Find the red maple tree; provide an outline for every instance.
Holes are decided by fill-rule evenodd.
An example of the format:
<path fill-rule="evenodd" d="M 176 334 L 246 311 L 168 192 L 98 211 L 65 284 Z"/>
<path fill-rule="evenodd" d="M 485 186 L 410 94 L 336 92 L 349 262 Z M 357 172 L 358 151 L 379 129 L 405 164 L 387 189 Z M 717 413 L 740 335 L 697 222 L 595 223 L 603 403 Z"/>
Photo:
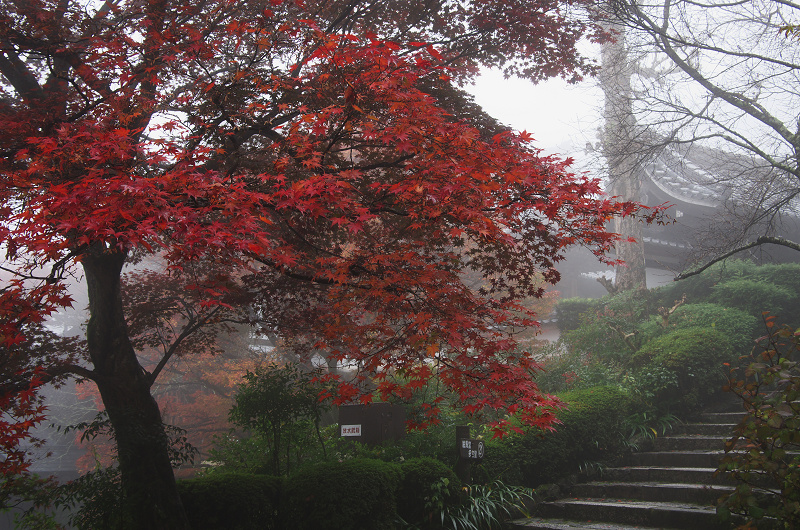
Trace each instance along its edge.
<path fill-rule="evenodd" d="M 24 324 L 69 303 L 61 288 L 65 276 L 80 268 L 90 296 L 86 360 L 79 363 L 63 355 L 3 386 L 3 396 L 28 390 L 36 372 L 52 378 L 68 374 L 95 382 L 115 433 L 127 515 L 133 528 L 187 528 L 187 521 L 175 488 L 161 415 L 150 390 L 176 349 L 170 349 L 150 372 L 141 363 L 128 329 L 121 282 L 122 267 L 148 254 L 158 254 L 176 276 L 197 259 L 226 265 L 231 273 L 188 285 L 199 295 L 198 308 L 208 312 L 236 309 L 226 300 L 238 279 L 252 296 L 253 317 L 265 328 L 279 331 L 301 353 L 313 352 L 358 368 L 356 379 L 339 381 L 338 400 L 369 399 L 363 379 L 374 374 L 379 396 L 401 395 L 436 376 L 461 396 L 466 410 L 502 409 L 533 425 L 549 426 L 555 401 L 539 392 L 531 376 L 538 366 L 507 332 L 535 321 L 519 301 L 543 294 L 539 279 L 557 282 L 556 265 L 569 245 L 586 245 L 602 256 L 617 238 L 604 227 L 614 215 L 635 215 L 640 208 L 603 197 L 598 182 L 568 172 L 569 162 L 540 155 L 526 134 L 498 133 L 488 138 L 446 104 L 454 79 L 467 79 L 479 64 L 497 64 L 535 79 L 553 75 L 577 77 L 593 68 L 574 51 L 578 37 L 598 29 L 572 13 L 591 2 L 491 0 L 408 8 L 406 2 L 234 2 L 227 0 L 108 0 L 100 5 L 64 0 L 0 0 L 0 204 L 6 265 L 17 276 L 0 301 L 4 345 L 11 346 L 24 339 Z M 488 280 L 476 291 L 462 280 L 472 273 Z"/>

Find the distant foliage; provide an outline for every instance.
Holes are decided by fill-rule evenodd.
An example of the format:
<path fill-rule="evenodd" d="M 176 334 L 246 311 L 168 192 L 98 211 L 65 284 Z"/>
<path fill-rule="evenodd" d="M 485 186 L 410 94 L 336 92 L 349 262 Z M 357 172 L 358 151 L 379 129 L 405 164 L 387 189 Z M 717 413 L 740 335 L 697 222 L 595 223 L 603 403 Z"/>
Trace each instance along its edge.
<path fill-rule="evenodd" d="M 690 415 L 720 395 L 726 369 L 721 363 L 737 364 L 736 358 L 750 353 L 758 333 L 759 316 L 763 310 L 776 311 L 800 324 L 800 301 L 795 293 L 800 292 L 800 264 L 788 264 L 759 266 L 746 262 L 733 260 L 717 264 L 699 275 L 656 289 L 631 291 L 597 300 L 568 299 L 564 313 L 570 319 L 579 318 L 580 325 L 563 333 L 560 345 L 544 357 L 545 374 L 537 380 L 543 389 L 551 392 L 606 384 L 615 385 L 634 396 L 644 407 L 640 412 L 653 419 L 672 414 Z"/>

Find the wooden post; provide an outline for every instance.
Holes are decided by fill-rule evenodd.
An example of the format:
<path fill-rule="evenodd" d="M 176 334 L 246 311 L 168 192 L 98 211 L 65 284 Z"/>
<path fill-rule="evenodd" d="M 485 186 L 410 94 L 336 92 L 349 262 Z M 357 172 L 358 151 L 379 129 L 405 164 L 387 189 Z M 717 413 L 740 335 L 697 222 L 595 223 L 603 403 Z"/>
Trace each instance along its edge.
<path fill-rule="evenodd" d="M 470 439 L 470 426 L 456 426 L 456 447 L 457 461 L 455 469 L 455 472 L 458 478 L 462 481 L 463 485 L 470 485 L 471 483 L 470 471 L 471 465 L 470 460 L 462 457 L 460 448 L 462 439 Z"/>

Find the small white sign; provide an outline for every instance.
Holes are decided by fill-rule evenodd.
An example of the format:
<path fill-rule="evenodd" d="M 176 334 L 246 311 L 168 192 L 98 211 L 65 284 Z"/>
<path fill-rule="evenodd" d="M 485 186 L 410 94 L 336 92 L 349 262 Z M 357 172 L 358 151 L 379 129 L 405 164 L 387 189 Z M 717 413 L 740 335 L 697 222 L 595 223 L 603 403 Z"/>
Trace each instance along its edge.
<path fill-rule="evenodd" d="M 341 425 L 341 436 L 361 436 L 361 425 L 360 424 L 356 425 Z"/>

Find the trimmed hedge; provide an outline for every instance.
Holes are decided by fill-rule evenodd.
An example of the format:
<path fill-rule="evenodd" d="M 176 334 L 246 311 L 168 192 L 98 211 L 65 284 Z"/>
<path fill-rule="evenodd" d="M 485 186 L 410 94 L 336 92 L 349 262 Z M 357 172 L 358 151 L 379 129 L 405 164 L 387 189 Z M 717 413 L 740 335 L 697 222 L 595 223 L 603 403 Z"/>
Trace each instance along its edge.
<path fill-rule="evenodd" d="M 745 279 L 741 279 L 724 282 L 714 287 L 711 300 L 724 306 L 740 308 L 755 316 L 760 316 L 763 311 L 769 311 L 774 314 L 780 315 L 796 298 L 796 294 L 788 288 L 761 281 Z"/>
<path fill-rule="evenodd" d="M 287 479 L 284 488 L 281 518 L 285 527 L 297 530 L 372 530 L 393 529 L 397 514 L 396 493 L 402 477 L 401 467 L 397 464 L 369 459 L 355 459 L 350 461 L 321 463 L 301 470 Z"/>
<path fill-rule="evenodd" d="M 445 505 L 454 506 L 460 503 L 461 482 L 446 464 L 431 458 L 412 458 L 400 465 L 371 459 L 355 459 L 340 463 L 320 463 L 309 466 L 288 479 L 273 476 L 238 473 L 213 474 L 191 479 L 178 481 L 178 489 L 193 530 L 274 530 L 287 529 L 374 530 L 395 528 L 398 514 L 410 524 L 423 525 L 434 512 L 426 513 L 426 505 L 434 493 L 434 485 L 447 477 L 449 485 L 445 490 L 436 492 Z"/>
<path fill-rule="evenodd" d="M 217 530 L 221 529 L 242 530 L 259 530 L 278 529 L 277 510 L 279 505 L 282 479 L 278 477 L 237 473 L 213 474 L 177 482 L 178 490 L 192 528 L 196 530 Z"/>
<path fill-rule="evenodd" d="M 732 344 L 727 335 L 713 328 L 705 327 L 690 327 L 672 331 L 645 344 L 634 356 L 633 363 L 637 370 L 637 378 L 644 379 L 655 370 L 675 375 L 670 382 L 660 387 L 650 388 L 654 393 L 654 400 L 660 405 L 671 405 L 672 412 L 680 414 L 693 413 L 713 395 L 721 392 L 724 379 L 723 363 L 733 361 L 736 353 Z"/>
<path fill-rule="evenodd" d="M 537 429 L 528 429 L 521 435 L 513 435 L 500 440 L 496 439 L 487 441 L 486 456 L 478 471 L 486 478 L 499 478 L 507 483 L 535 487 L 541 484 L 554 482 L 578 471 L 585 464 L 611 460 L 621 455 L 624 450 L 624 434 L 623 423 L 630 413 L 632 405 L 627 395 L 615 387 L 596 387 L 559 394 L 559 398 L 566 402 L 567 408 L 557 414 L 561 424 L 555 425 L 555 431 L 544 431 Z"/>
<path fill-rule="evenodd" d="M 679 306 L 671 316 L 670 314 L 668 328 L 663 328 L 661 316 L 655 316 L 640 328 L 642 336 L 650 340 L 668 333 L 677 329 L 682 329 L 702 327 L 716 330 L 725 335 L 735 350 L 737 354 L 746 354 L 751 351 L 758 328 L 758 319 L 741 309 L 710 303 L 696 303 Z"/>
<path fill-rule="evenodd" d="M 580 328 L 582 317 L 587 314 L 593 312 L 597 303 L 594 299 L 578 298 L 567 298 L 559 301 L 555 309 L 558 329 L 562 333 Z"/>
<path fill-rule="evenodd" d="M 727 260 L 716 264 L 701 274 L 652 290 L 660 304 L 668 307 L 685 294 L 688 303 L 705 302 L 715 302 L 725 306 L 740 308 L 759 319 L 762 311 L 769 311 L 793 325 L 800 325 L 800 297 L 795 295 L 800 289 L 800 263 L 758 265 L 742 260 Z"/>
<path fill-rule="evenodd" d="M 415 458 L 404 461 L 401 467 L 402 477 L 397 494 L 397 511 L 404 521 L 417 524 L 422 523 L 426 516 L 426 503 L 431 497 L 434 491 L 432 486 L 444 478 L 448 479 L 447 493 L 441 499 L 447 505 L 454 505 L 458 503 L 458 498 L 461 487 L 461 483 L 451 468 L 440 461 L 432 458 Z"/>

